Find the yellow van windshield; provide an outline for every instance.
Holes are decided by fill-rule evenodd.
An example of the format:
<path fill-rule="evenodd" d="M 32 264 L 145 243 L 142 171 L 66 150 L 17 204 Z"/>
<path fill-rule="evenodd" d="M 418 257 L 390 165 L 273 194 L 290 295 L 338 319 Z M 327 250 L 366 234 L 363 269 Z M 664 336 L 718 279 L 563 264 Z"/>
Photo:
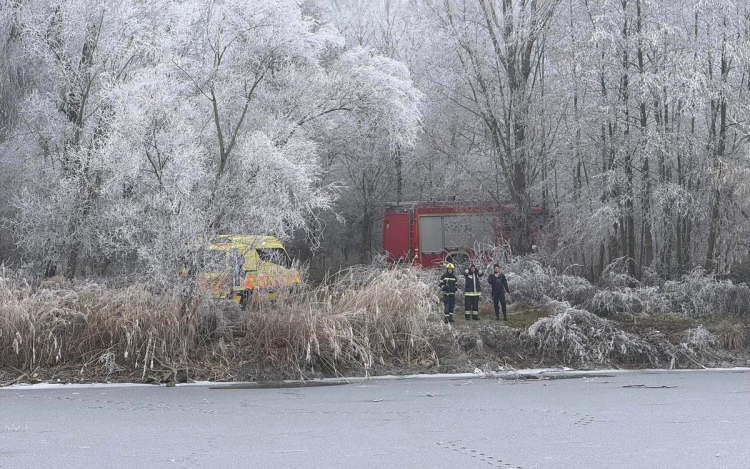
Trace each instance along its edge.
<path fill-rule="evenodd" d="M 284 249 L 280 248 L 260 248 L 256 250 L 259 257 L 262 261 L 271 263 L 287 268 L 291 268 L 291 262 L 287 254 Z"/>

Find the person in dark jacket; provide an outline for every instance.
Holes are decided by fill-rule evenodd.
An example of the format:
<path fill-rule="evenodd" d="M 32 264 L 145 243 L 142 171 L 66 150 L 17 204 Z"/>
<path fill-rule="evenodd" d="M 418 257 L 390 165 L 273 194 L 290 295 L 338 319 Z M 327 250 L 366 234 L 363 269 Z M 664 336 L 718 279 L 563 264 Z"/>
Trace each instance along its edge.
<path fill-rule="evenodd" d="M 510 294 L 507 280 L 504 274 L 502 273 L 499 265 L 495 264 L 493 268 L 493 272 L 489 277 L 488 281 L 492 289 L 492 296 L 496 320 L 499 320 L 500 305 L 502 308 L 503 320 L 507 322 L 507 310 L 505 294 L 507 292 L 510 299 Z"/>
<path fill-rule="evenodd" d="M 483 275 L 482 272 L 478 271 L 475 265 L 471 263 L 470 268 L 464 271 L 465 283 L 464 291 L 465 303 L 465 319 L 479 320 L 479 314 L 478 310 L 479 306 L 479 301 L 481 293 L 481 286 L 480 279 Z"/>
<path fill-rule="evenodd" d="M 445 305 L 444 316 L 444 323 L 453 322 L 453 313 L 455 305 L 455 296 L 457 289 L 457 279 L 454 273 L 454 266 L 451 262 L 446 265 L 446 272 L 440 277 L 440 286 L 443 293 L 443 300 Z"/>

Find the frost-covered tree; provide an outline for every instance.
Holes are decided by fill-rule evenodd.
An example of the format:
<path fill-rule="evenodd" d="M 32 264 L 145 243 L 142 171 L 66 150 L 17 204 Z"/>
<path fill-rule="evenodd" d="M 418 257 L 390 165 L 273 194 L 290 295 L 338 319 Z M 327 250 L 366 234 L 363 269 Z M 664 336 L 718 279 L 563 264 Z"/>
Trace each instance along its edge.
<path fill-rule="evenodd" d="M 34 257 L 45 262 L 50 274 L 56 263 L 64 263 L 66 276 L 72 277 L 76 275 L 81 256 L 97 252 L 101 236 L 101 227 L 96 216 L 101 206 L 99 199 L 105 178 L 102 155 L 115 111 L 108 96 L 114 88 L 125 81 L 141 60 L 143 45 L 151 41 L 157 15 L 152 7 L 127 2 L 71 1 L 20 1 L 16 13 L 26 55 L 37 64 L 37 85 L 28 99 L 23 103 L 20 121 L 10 145 L 27 163 L 21 176 L 26 178 L 25 187 L 17 199 L 18 215 L 14 221 L 20 246 Z"/>
<path fill-rule="evenodd" d="M 366 120 L 345 118 L 335 121 L 340 130 L 335 138 L 324 142 L 326 180 L 341 182 L 341 196 L 336 206 L 337 217 L 328 217 L 325 224 L 324 241 L 327 253 L 337 262 L 367 261 L 380 247 L 379 229 L 385 202 L 401 202 L 407 197 L 414 182 L 422 180 L 421 175 L 414 170 L 417 155 L 415 144 L 421 116 L 424 95 L 413 88 L 405 88 L 402 84 L 416 80 L 413 55 L 414 36 L 420 33 L 413 28 L 413 13 L 406 1 L 369 2 L 354 0 L 334 2 L 329 10 L 346 41 L 347 47 L 362 54 L 366 51 L 379 55 L 378 61 L 373 61 L 368 67 L 379 72 L 384 78 L 381 83 L 396 92 L 400 89 L 404 90 L 404 104 L 379 108 L 389 111 L 370 113 Z M 412 116 L 408 123 L 395 126 L 391 115 L 406 111 Z M 344 61 L 343 68 L 352 66 Z"/>
<path fill-rule="evenodd" d="M 704 264 L 711 270 L 725 271 L 735 261 L 736 235 L 724 237 L 725 228 L 732 225 L 730 232 L 747 224 L 729 209 L 738 198 L 732 195 L 733 189 L 722 183 L 723 164 L 738 160 L 743 144 L 728 122 L 733 106 L 742 106 L 747 98 L 741 85 L 745 70 L 730 58 L 731 51 L 742 49 L 744 25 L 733 19 L 745 17 L 745 5 L 735 2 L 708 4 L 697 2 L 659 2 L 631 0 L 600 2 L 567 2 L 564 21 L 559 23 L 576 42 L 561 41 L 560 54 L 575 58 L 567 73 L 567 80 L 575 85 L 573 113 L 569 113 L 569 144 L 561 156 L 575 160 L 572 182 L 573 197 L 558 197 L 567 215 L 558 220 L 581 221 L 566 238 L 579 247 L 568 251 L 572 262 L 583 262 L 594 276 L 613 260 L 623 258 L 630 276 L 639 276 L 651 268 L 667 276 L 680 275 L 696 265 Z M 714 247 L 727 242 L 721 253 Z M 558 164 L 569 167 L 562 159 Z"/>
<path fill-rule="evenodd" d="M 22 27 L 19 17 L 21 2 L 14 0 L 1 0 L 0 5 L 0 154 L 10 154 L 6 141 L 18 122 L 21 103 L 34 85 L 33 63 L 23 60 L 24 54 L 21 38 Z M 0 172 L 0 199 L 9 200 L 19 189 L 20 185 L 17 177 L 18 171 L 18 158 L 9 157 L 4 160 L 5 170 Z M 12 231 L 4 224 L 0 222 L 0 262 L 18 260 L 12 240 Z M 7 203 L 0 206 L 0 219 L 13 219 L 15 212 L 12 205 Z"/>
<path fill-rule="evenodd" d="M 743 175 L 747 166 L 747 67 L 747 4 L 739 1 L 567 0 L 558 2 L 478 1 L 464 2 L 371 2 L 363 21 L 351 16 L 340 19 L 358 40 L 373 40 L 390 20 L 388 5 L 408 5 L 415 13 L 405 21 L 416 40 L 399 43 L 420 89 L 425 93 L 424 131 L 413 152 L 429 156 L 415 161 L 420 181 L 412 180 L 405 190 L 424 200 L 455 197 L 466 201 L 479 199 L 486 203 L 513 199 L 515 172 L 499 160 L 524 154 L 528 163 L 526 198 L 532 205 L 543 205 L 549 214 L 544 233 L 537 240 L 560 266 L 595 278 L 611 264 L 623 267 L 627 276 L 640 277 L 655 272 L 667 277 L 679 277 L 697 266 L 724 273 L 746 256 L 748 220 L 742 203 Z M 484 125 L 490 109 L 511 125 L 504 127 L 511 143 L 515 138 L 513 119 L 526 108 L 512 104 L 513 64 L 506 59 L 507 50 L 529 51 L 520 46 L 530 37 L 532 46 L 528 118 L 520 121 L 525 144 L 518 150 L 493 144 L 491 128 Z M 534 28 L 535 10 L 544 28 Z M 502 113 L 511 107 L 515 114 Z"/>
<path fill-rule="evenodd" d="M 214 233 L 237 232 L 275 235 L 284 238 L 311 228 L 311 220 L 330 207 L 334 192 L 322 183 L 318 142 L 338 130 L 337 115 L 382 127 L 397 142 L 410 145 L 419 126 L 418 95 L 402 65 L 363 49 L 345 49 L 340 35 L 312 10 L 291 0 L 247 3 L 243 1 L 134 3 L 107 4 L 66 1 L 28 9 L 28 49 L 48 61 L 44 87 L 23 105 L 27 124 L 38 138 L 23 150 L 35 178 L 16 201 L 21 214 L 14 221 L 24 250 L 52 263 L 64 263 L 68 277 L 74 277 L 82 256 L 106 266 L 111 259 L 132 259 L 162 279 L 177 272 L 179 263 Z M 46 30 L 49 17 L 61 32 L 53 42 Z"/>
<path fill-rule="evenodd" d="M 3 166 L 0 193 L 7 201 L 2 228 L 12 227 L 21 253 L 51 274 L 55 265 L 68 276 L 112 270 L 114 260 L 164 279 L 216 232 L 253 232 L 322 243 L 324 268 L 368 259 L 379 247 L 377 232 L 386 201 L 449 200 L 516 206 L 515 251 L 526 251 L 532 238 L 552 264 L 592 278 L 620 268 L 629 278 L 679 278 L 697 267 L 723 274 L 747 260 L 750 211 L 748 192 L 750 116 L 748 3 L 737 0 L 465 0 L 255 0 L 119 1 L 81 0 L 0 0 L 0 156 Z M 532 236 L 527 215 L 532 206 L 543 206 L 548 215 L 543 231 Z"/>
<path fill-rule="evenodd" d="M 554 127 L 551 123 L 556 116 L 544 91 L 545 76 L 544 69 L 546 38 L 558 0 L 478 0 L 467 2 L 448 1 L 428 6 L 433 12 L 435 29 L 442 47 L 450 54 L 446 66 L 455 69 L 454 79 L 458 80 L 459 86 L 446 81 L 444 92 L 449 94 L 454 104 L 476 123 L 472 138 L 479 141 L 482 150 L 498 168 L 486 167 L 484 171 L 497 174 L 516 208 L 516 226 L 513 244 L 517 252 L 527 252 L 531 244 L 530 210 L 532 203 L 532 190 L 539 177 L 542 162 L 553 141 Z M 497 199 L 496 203 L 501 206 L 505 200 Z"/>

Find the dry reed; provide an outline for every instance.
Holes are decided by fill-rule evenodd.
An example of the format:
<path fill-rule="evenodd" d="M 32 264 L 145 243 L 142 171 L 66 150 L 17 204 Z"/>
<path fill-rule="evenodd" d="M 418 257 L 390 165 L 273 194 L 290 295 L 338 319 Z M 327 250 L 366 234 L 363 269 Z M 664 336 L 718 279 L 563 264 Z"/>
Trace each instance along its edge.
<path fill-rule="evenodd" d="M 430 316 L 435 308 L 430 288 L 410 269 L 389 269 L 376 272 L 347 272 L 334 281 L 307 292 L 261 305 L 245 313 L 232 308 L 232 303 L 211 301 L 170 293 L 154 293 L 143 284 L 121 289 L 111 289 L 98 285 L 85 285 L 71 288 L 61 280 L 45 282 L 39 289 L 33 289 L 23 282 L 0 278 L 0 367 L 26 373 L 59 367 L 79 370 L 80 374 L 145 379 L 156 370 L 176 370 L 196 367 L 231 378 L 230 370 L 247 361 L 257 362 L 286 376 L 303 376 L 307 370 L 339 374 L 354 368 L 367 372 L 377 365 L 404 364 L 435 356 L 430 343 Z"/>

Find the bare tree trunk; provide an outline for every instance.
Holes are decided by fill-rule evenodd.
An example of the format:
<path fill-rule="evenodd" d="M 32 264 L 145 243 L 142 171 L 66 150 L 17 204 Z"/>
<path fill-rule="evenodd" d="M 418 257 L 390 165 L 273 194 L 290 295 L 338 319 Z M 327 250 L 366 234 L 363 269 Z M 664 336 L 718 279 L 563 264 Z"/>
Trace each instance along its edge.
<path fill-rule="evenodd" d="M 718 112 L 718 136 L 716 130 L 715 115 L 712 119 L 712 133 L 716 140 L 715 156 L 713 165 L 715 176 L 712 188 L 712 195 L 707 254 L 705 266 L 706 270 L 715 272 L 717 268 L 716 251 L 716 245 L 721 229 L 720 209 L 721 205 L 721 192 L 720 181 L 722 173 L 722 159 L 725 155 L 727 126 L 727 103 L 723 86 L 726 82 L 729 69 L 726 47 L 726 35 L 722 42 L 720 65 L 722 88 L 718 103 L 712 101 L 711 106 L 714 113 Z M 723 23 L 726 28 L 726 17 Z"/>
<path fill-rule="evenodd" d="M 362 228 L 360 250 L 360 262 L 364 264 L 369 262 L 370 258 L 372 242 L 372 218 L 370 209 L 366 206 L 362 220 Z"/>
<path fill-rule="evenodd" d="M 372 243 L 372 216 L 370 206 L 370 185 L 367 180 L 366 174 L 363 171 L 362 176 L 362 189 L 363 203 L 362 207 L 363 211 L 362 220 L 362 227 L 360 243 L 360 263 L 367 263 L 369 260 L 370 251 Z"/>
<path fill-rule="evenodd" d="M 644 186 L 641 195 L 642 214 L 641 221 L 642 238 L 641 253 L 638 272 L 640 277 L 643 267 L 651 265 L 653 258 L 653 242 L 650 219 L 650 209 L 651 187 L 648 151 L 648 118 L 646 102 L 642 97 L 639 104 L 639 116 L 641 136 L 639 143 L 643 161 L 641 171 L 641 176 L 644 180 Z M 641 0 L 636 0 L 636 7 L 637 14 L 636 21 L 636 30 L 638 37 L 637 57 L 639 73 L 642 78 L 645 76 L 645 63 L 641 37 L 643 28 L 643 22 L 641 4 Z"/>
<path fill-rule="evenodd" d="M 629 148 L 625 148 L 625 153 L 624 166 L 626 177 L 626 185 L 624 197 L 625 201 L 624 226 L 624 233 L 623 242 L 626 255 L 628 276 L 636 277 L 635 250 L 635 233 L 634 212 L 633 168 L 632 153 Z M 623 69 L 621 77 L 621 98 L 625 114 L 624 119 L 624 135 L 626 143 L 629 144 L 630 130 L 629 95 L 629 74 L 630 60 L 629 53 L 626 46 L 623 51 L 622 64 Z M 626 18 L 623 23 L 622 32 L 623 39 L 626 44 L 630 34 L 630 27 L 629 20 Z M 628 0 L 622 0 L 622 8 L 624 14 L 627 8 Z"/>
<path fill-rule="evenodd" d="M 670 214 L 674 211 L 669 209 L 669 213 L 661 223 L 664 234 L 664 238 L 663 242 L 664 246 L 661 256 L 660 263 L 660 270 L 667 278 L 671 278 L 672 274 L 672 260 L 673 256 L 674 232 L 670 225 L 674 222 L 674 217 Z M 663 110 L 661 110 L 659 101 L 655 99 L 654 106 L 654 112 L 657 129 L 661 129 L 662 136 L 663 140 L 668 141 L 671 137 L 674 130 L 675 117 L 673 109 L 673 114 L 670 119 L 669 107 L 666 87 L 663 88 Z M 671 166 L 667 168 L 666 154 L 664 150 L 659 150 L 659 181 L 662 186 L 671 182 L 672 176 Z"/>
<path fill-rule="evenodd" d="M 394 162 L 396 173 L 396 181 L 397 185 L 396 190 L 396 202 L 398 203 L 402 202 L 403 192 L 403 160 L 400 145 L 396 142 L 394 149 Z"/>

